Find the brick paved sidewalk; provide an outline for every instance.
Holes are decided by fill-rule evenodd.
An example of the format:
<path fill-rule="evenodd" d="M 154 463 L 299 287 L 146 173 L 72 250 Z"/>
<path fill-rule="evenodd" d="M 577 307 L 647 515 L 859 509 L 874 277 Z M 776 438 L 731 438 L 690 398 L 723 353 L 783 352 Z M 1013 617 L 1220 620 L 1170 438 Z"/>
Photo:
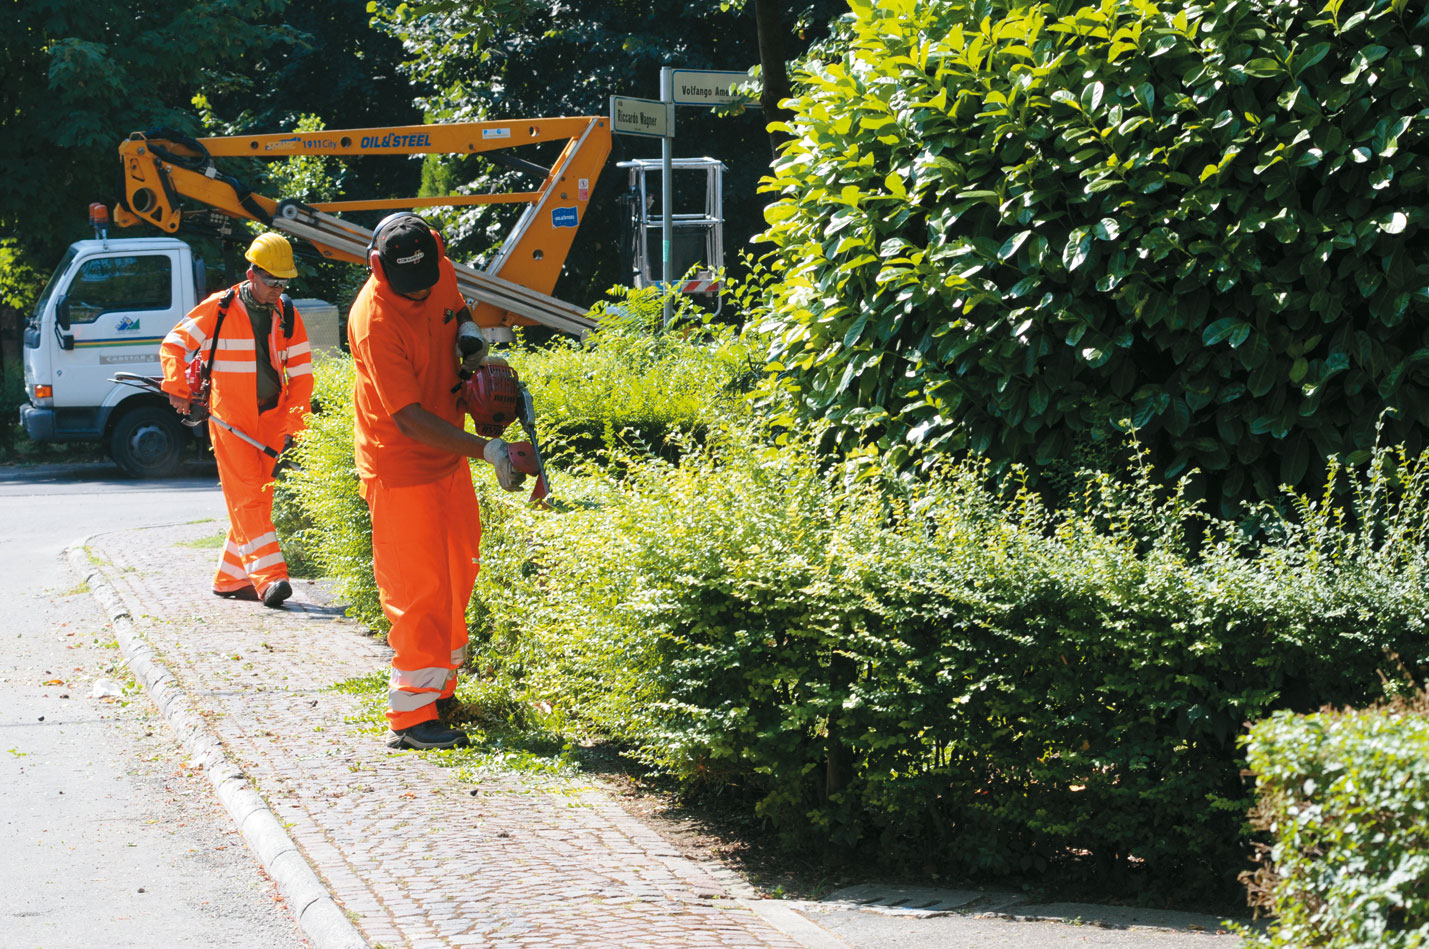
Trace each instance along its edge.
<path fill-rule="evenodd" d="M 327 689 L 331 684 L 387 669 L 390 651 L 324 599 L 316 585 L 296 580 L 294 597 L 281 612 L 209 593 L 216 549 L 195 544 L 214 536 L 222 526 L 209 522 L 99 535 L 87 545 L 99 571 L 119 593 L 132 619 L 227 752 L 267 803 L 336 901 L 369 944 L 390 947 L 782 947 L 840 944 L 838 940 L 781 923 L 778 913 L 756 912 L 737 878 L 717 866 L 689 860 L 621 808 L 609 794 L 588 784 L 501 772 L 467 784 L 429 755 L 387 750 L 370 725 L 358 724 L 359 700 Z"/>

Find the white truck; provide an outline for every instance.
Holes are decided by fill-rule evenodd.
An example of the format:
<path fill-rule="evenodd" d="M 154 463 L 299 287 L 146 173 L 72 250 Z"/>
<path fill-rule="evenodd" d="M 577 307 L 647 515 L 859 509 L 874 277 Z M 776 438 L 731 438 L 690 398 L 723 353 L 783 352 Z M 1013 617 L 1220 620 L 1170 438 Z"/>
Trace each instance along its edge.
<path fill-rule="evenodd" d="M 202 429 L 186 427 L 167 401 L 153 393 L 110 381 L 117 371 L 160 377 L 159 346 L 166 333 L 215 286 L 206 288 L 204 264 L 181 239 L 162 237 L 82 240 L 71 244 L 39 297 L 24 333 L 24 377 L 28 401 L 20 406 L 20 420 L 29 438 L 38 442 L 102 441 L 121 469 L 135 477 L 164 477 L 177 473 L 191 442 L 203 435 Z M 338 308 L 321 300 L 299 299 L 293 301 L 303 319 L 316 354 L 340 348 Z"/>

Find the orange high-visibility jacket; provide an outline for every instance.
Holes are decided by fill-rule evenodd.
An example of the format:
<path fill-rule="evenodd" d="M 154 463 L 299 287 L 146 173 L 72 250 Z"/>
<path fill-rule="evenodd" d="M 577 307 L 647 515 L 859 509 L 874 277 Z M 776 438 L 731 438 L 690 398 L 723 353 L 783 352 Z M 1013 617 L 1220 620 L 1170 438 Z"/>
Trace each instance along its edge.
<path fill-rule="evenodd" d="M 394 487 L 434 482 L 467 465 L 465 457 L 432 447 L 401 433 L 392 416 L 413 403 L 461 429 L 465 416 L 454 390 L 460 382 L 456 355 L 457 313 L 465 306 L 451 261 L 441 258 L 439 280 L 425 300 L 414 300 L 400 295 L 375 277 L 369 277 L 350 310 L 348 325 L 349 343 L 356 369 L 354 392 L 354 455 L 359 476 L 365 480 L 377 478 Z"/>
<path fill-rule="evenodd" d="M 259 433 L 257 392 L 256 343 L 246 309 L 236 291 L 220 328 L 210 385 L 210 411 L 227 423 L 257 437 Z M 283 420 L 282 436 L 294 435 L 303 429 L 310 408 L 313 385 L 311 348 L 301 315 L 295 310 L 291 337 L 284 338 L 281 326 L 281 307 L 275 307 L 271 331 L 265 343 L 272 363 L 279 373 L 281 392 L 278 405 L 271 411 Z M 201 302 L 164 338 L 159 351 L 164 375 L 162 390 L 183 398 L 192 398 L 185 376 L 187 364 L 199 354 L 207 365 L 221 298 L 227 291 L 217 292 Z"/>

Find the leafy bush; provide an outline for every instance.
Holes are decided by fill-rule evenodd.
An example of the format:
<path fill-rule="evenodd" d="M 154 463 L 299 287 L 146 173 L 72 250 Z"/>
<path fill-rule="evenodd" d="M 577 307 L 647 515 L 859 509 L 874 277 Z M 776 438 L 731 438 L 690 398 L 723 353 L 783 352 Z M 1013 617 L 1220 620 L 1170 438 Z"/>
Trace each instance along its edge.
<path fill-rule="evenodd" d="M 742 377 L 756 375 L 759 367 L 748 342 L 728 327 L 713 323 L 683 300 L 673 331 L 662 331 L 663 299 L 657 291 L 614 289 L 615 300 L 598 304 L 592 312 L 599 326 L 581 342 L 560 338 L 541 348 L 518 348 L 510 358 L 534 395 L 541 438 L 551 441 L 553 455 L 572 461 L 594 450 L 624 441 L 663 449 L 674 432 L 702 432 L 728 418 L 748 414 L 746 399 L 737 384 Z"/>
<path fill-rule="evenodd" d="M 276 531 L 282 540 L 282 550 L 290 577 L 316 578 L 324 575 L 323 567 L 314 561 L 307 545 L 312 535 L 312 523 L 303 512 L 300 501 L 299 490 L 291 471 L 279 472 L 274 485 L 273 521 Z"/>
<path fill-rule="evenodd" d="M 768 303 L 775 373 L 798 390 L 805 412 L 836 422 L 846 441 L 873 439 L 901 464 L 966 448 L 1038 467 L 1089 441 L 1116 441 L 1127 419 L 1168 479 L 1200 468 L 1212 499 L 1274 498 L 1278 485 L 1314 485 L 1332 454 L 1363 461 L 1383 407 L 1400 410 L 1389 434 L 1418 451 L 1429 401 L 1421 327 L 1429 305 L 1429 264 L 1421 253 L 1427 140 L 1418 122 L 1429 101 L 1429 15 L 1401 0 L 1232 0 L 1160 7 L 1145 0 L 1027 4 L 1005 0 L 851 0 L 852 15 L 827 61 L 811 63 L 797 84 L 791 135 L 765 187 L 777 197 L 765 212 L 783 279 Z"/>
<path fill-rule="evenodd" d="M 1302 717 L 1282 713 L 1253 725 L 1245 745 L 1258 788 L 1256 824 L 1272 838 L 1263 868 L 1247 878 L 1257 905 L 1275 916 L 1265 934 L 1246 933 L 1249 945 L 1301 949 L 1386 949 L 1424 945 L 1429 938 L 1429 823 L 1425 813 L 1429 798 L 1429 701 L 1424 696 L 1362 711 L 1323 711 Z"/>
<path fill-rule="evenodd" d="M 0 368 L 0 457 L 9 457 L 13 451 L 17 434 L 22 430 L 19 423 L 19 410 L 26 400 L 23 373 L 23 364 L 18 360 L 7 360 Z"/>
<path fill-rule="evenodd" d="M 42 291 L 48 275 L 31 264 L 20 241 L 12 237 L 0 238 L 0 304 L 28 314 Z"/>
<path fill-rule="evenodd" d="M 1376 466 L 1350 478 L 1353 513 L 1297 497 L 1304 525 L 1276 521 L 1265 544 L 1253 548 L 1226 524 L 1207 521 L 1181 495 L 1157 493 L 1153 472 L 1142 468 L 1129 486 L 1104 476 L 1091 478 L 1077 510 L 1049 512 L 1025 486 L 991 493 L 983 465 L 954 467 L 922 487 L 825 471 L 803 438 L 769 449 L 744 431 L 685 454 L 678 469 L 657 461 L 631 465 L 625 482 L 593 480 L 566 514 L 525 518 L 527 537 L 486 548 L 480 592 L 494 625 L 479 659 L 576 719 L 632 745 L 642 758 L 696 788 L 739 788 L 790 844 L 877 845 L 886 859 L 981 874 L 1046 870 L 1079 852 L 1092 854 L 1105 883 L 1138 866 L 1160 885 L 1225 897 L 1246 854 L 1248 793 L 1235 740 L 1242 723 L 1284 706 L 1302 710 L 1376 696 L 1382 647 L 1391 647 L 1417 670 L 1429 662 L 1429 611 L 1422 532 L 1425 465 L 1382 453 Z M 1199 559 L 1188 555 L 1191 526 L 1209 535 Z M 1342 526 L 1351 514 L 1380 527 L 1356 535 Z"/>

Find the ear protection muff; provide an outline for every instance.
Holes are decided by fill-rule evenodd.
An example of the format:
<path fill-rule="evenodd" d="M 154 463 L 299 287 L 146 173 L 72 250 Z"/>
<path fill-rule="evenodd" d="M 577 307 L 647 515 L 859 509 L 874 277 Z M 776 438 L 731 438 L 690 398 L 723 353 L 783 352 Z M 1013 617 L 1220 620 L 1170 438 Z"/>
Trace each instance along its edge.
<path fill-rule="evenodd" d="M 377 247 L 379 237 L 384 229 L 398 221 L 412 219 L 427 227 L 433 238 L 440 256 L 446 257 L 445 241 L 440 232 L 434 228 L 423 218 L 415 213 L 403 211 L 391 214 L 383 218 L 373 230 L 366 251 L 366 257 L 371 271 L 381 281 L 385 283 L 387 279 L 382 267 L 381 254 Z"/>

